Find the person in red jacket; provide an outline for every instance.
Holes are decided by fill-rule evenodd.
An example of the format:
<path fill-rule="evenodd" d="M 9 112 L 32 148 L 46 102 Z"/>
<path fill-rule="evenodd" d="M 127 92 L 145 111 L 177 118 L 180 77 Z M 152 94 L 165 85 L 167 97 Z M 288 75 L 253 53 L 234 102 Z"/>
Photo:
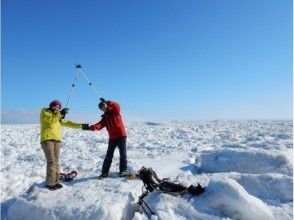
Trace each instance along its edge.
<path fill-rule="evenodd" d="M 89 125 L 89 129 L 93 131 L 103 129 L 105 126 L 109 135 L 109 140 L 107 153 L 103 163 L 102 172 L 99 177 L 101 179 L 108 177 L 108 173 L 111 165 L 115 148 L 118 146 L 120 155 L 120 164 L 119 168 L 120 172 L 119 174 L 121 177 L 126 175 L 127 165 L 126 142 L 127 136 L 122 118 L 120 111 L 120 105 L 113 101 L 105 101 L 105 99 L 101 98 L 101 102 L 98 105 L 99 109 L 105 113 L 101 117 L 103 118 L 97 123 L 90 126 Z"/>

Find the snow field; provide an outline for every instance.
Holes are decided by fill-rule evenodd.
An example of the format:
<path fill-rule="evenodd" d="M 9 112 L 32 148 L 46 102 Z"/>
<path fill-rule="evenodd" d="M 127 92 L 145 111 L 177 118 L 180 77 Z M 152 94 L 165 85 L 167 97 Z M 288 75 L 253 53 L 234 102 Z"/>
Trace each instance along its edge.
<path fill-rule="evenodd" d="M 200 184 L 206 187 L 206 192 L 197 197 L 193 197 L 190 201 L 185 197 L 181 198 L 155 192 L 146 197 L 145 201 L 149 204 L 155 213 L 153 219 L 292 219 L 293 197 L 293 132 L 292 121 L 232 121 L 182 122 L 176 122 L 149 123 L 137 122 L 127 123 L 128 138 L 127 142 L 128 166 L 128 171 L 136 171 L 143 166 L 152 167 L 161 178 L 168 177 L 172 180 L 177 180 L 187 186 Z M 48 190 L 44 186 L 46 163 L 39 141 L 39 125 L 1 125 L 1 219 L 41 219 L 74 219 L 147 219 L 147 217 L 136 204 L 143 185 L 142 180 L 129 180 L 117 177 L 119 162 L 118 150 L 116 150 L 110 173 L 110 178 L 101 181 L 96 179 L 100 172 L 107 148 L 108 137 L 106 132 L 92 132 L 64 128 L 60 160 L 62 171 L 78 170 L 78 177 L 72 182 L 64 184 L 64 188 L 53 192 Z"/>

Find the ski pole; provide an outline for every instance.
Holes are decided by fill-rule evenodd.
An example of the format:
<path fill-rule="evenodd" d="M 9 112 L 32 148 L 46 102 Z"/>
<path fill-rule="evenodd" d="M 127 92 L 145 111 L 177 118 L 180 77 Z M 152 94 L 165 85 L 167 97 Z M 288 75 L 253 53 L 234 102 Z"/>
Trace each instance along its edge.
<path fill-rule="evenodd" d="M 77 65 L 76 66 L 76 67 L 78 70 L 83 76 L 93 90 L 101 99 L 101 96 L 102 98 L 101 93 L 99 93 L 97 89 L 93 86 L 91 82 L 83 72 L 81 68 L 81 65 L 79 64 Z"/>
<path fill-rule="evenodd" d="M 152 215 L 156 215 L 155 214 L 150 207 L 144 200 L 145 196 L 149 193 L 147 192 L 145 193 L 140 196 L 139 195 L 139 199 L 138 204 L 141 205 L 142 209 L 143 207 L 143 210 L 148 217 L 149 218 L 151 218 Z M 144 209 L 144 205 L 147 207 L 145 208 Z M 149 210 L 147 211 L 146 209 L 147 209 Z"/>
<path fill-rule="evenodd" d="M 149 210 L 151 214 L 151 215 L 155 215 L 155 214 L 147 203 L 142 199 L 143 204 L 145 204 L 145 205 Z M 143 205 L 142 206 L 143 208 Z"/>
<path fill-rule="evenodd" d="M 67 100 L 66 107 L 67 108 L 72 95 L 73 89 L 75 87 L 75 83 L 78 75 L 79 73 L 77 70 L 74 78 L 74 81 L 73 81 L 71 89 L 70 94 Z M 78 67 L 78 65 L 76 65 L 76 70 Z"/>

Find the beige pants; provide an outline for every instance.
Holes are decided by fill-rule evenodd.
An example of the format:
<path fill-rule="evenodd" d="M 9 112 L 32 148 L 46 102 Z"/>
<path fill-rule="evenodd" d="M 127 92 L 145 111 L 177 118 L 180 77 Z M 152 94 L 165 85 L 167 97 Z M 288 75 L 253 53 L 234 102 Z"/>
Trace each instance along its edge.
<path fill-rule="evenodd" d="M 60 146 L 60 142 L 54 141 L 44 141 L 46 142 L 42 142 L 41 145 L 45 155 L 47 161 L 47 165 L 46 178 L 47 185 L 54 185 L 58 183 L 59 183 L 59 175 L 60 171 L 59 164 Z"/>

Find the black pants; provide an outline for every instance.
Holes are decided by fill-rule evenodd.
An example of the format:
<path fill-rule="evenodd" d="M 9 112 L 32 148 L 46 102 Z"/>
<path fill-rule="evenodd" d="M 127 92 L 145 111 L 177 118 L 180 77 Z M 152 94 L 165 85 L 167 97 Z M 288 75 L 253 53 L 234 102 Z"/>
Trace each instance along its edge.
<path fill-rule="evenodd" d="M 122 172 L 126 171 L 127 167 L 127 163 L 126 144 L 126 137 L 120 137 L 122 138 L 112 139 L 114 140 L 109 140 L 108 148 L 106 156 L 104 160 L 102 169 L 102 173 L 107 174 L 108 174 L 112 162 L 114 151 L 117 145 L 119 147 L 120 159 L 120 167 L 119 165 L 120 172 Z"/>

